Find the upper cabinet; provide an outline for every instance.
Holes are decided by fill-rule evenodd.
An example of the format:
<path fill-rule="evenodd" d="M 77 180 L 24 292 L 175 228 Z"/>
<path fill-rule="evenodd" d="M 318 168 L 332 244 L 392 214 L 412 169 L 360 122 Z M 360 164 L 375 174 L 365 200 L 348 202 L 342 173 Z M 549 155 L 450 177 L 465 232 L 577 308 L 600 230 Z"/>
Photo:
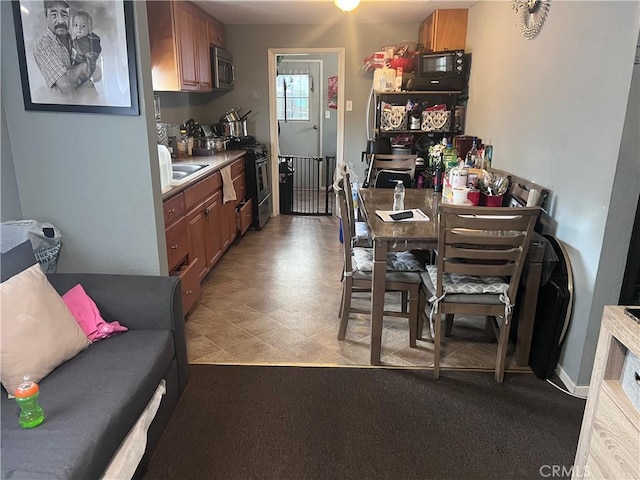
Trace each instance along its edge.
<path fill-rule="evenodd" d="M 153 89 L 157 91 L 193 91 L 208 92 L 212 91 L 210 44 L 218 46 L 225 44 L 224 25 L 190 2 L 180 1 L 149 1 L 147 5 L 151 56 Z"/>
<path fill-rule="evenodd" d="M 224 49 L 226 48 L 225 32 L 225 28 L 224 24 L 212 17 L 208 17 L 207 20 L 208 29 L 209 43 L 217 47 Z"/>
<path fill-rule="evenodd" d="M 423 44 L 425 52 L 452 50 L 464 50 L 466 45 L 466 40 L 468 13 L 468 9 L 437 9 L 419 25 L 419 43 Z"/>

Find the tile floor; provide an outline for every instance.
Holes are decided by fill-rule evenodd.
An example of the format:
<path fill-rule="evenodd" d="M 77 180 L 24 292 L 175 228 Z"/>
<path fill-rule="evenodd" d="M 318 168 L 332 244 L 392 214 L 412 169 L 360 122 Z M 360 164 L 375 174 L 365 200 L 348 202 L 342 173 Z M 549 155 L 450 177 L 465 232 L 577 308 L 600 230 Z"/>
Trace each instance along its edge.
<path fill-rule="evenodd" d="M 341 293 L 342 246 L 339 242 L 339 225 L 336 217 L 280 216 L 271 219 L 260 232 L 250 231 L 228 250 L 204 280 L 201 301 L 186 318 L 188 357 L 190 363 L 224 364 L 369 365 L 369 315 L 351 315 L 345 341 L 337 341 L 338 315 Z M 492 371 L 495 363 L 496 340 L 485 336 L 483 317 L 467 317 L 456 320 L 452 336 L 443 340 L 441 364 L 443 368 L 469 368 Z M 416 348 L 409 348 L 408 320 L 385 316 L 382 345 L 382 363 L 386 366 L 409 367 L 428 367 L 433 365 L 432 343 L 427 332 Z M 367 307 L 371 304 L 369 294 L 356 294 L 352 303 Z M 527 368 L 517 367 L 510 353 L 507 358 L 507 371 L 531 371 Z M 400 300 L 388 294 L 390 302 Z"/>

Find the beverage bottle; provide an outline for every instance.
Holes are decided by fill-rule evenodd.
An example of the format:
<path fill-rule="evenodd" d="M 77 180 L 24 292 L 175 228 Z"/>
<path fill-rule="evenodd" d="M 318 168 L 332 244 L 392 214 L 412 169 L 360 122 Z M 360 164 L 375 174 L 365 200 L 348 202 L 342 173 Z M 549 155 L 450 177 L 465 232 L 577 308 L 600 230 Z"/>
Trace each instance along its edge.
<path fill-rule="evenodd" d="M 402 180 L 396 180 L 397 184 L 394 190 L 394 198 L 392 210 L 395 211 L 400 211 L 404 210 L 405 188 Z"/>
<path fill-rule="evenodd" d="M 479 166 L 477 164 L 479 160 L 478 152 L 477 147 L 477 138 L 473 136 L 472 147 L 467 153 L 465 161 L 465 165 L 473 168 Z"/>
<path fill-rule="evenodd" d="M 21 410 L 19 418 L 19 425 L 23 428 L 32 428 L 38 426 L 43 422 L 44 418 L 43 410 L 39 404 L 38 400 L 39 394 L 39 388 L 38 384 L 30 380 L 30 376 L 23 376 L 23 383 L 18 386 L 14 393 L 17 403 Z"/>
<path fill-rule="evenodd" d="M 452 188 L 450 176 L 450 173 L 453 168 L 457 167 L 458 163 L 457 154 L 457 150 L 453 147 L 451 143 L 448 143 L 446 148 L 444 150 L 444 174 L 443 187 L 442 194 L 443 198 L 448 198 L 452 197 Z"/>

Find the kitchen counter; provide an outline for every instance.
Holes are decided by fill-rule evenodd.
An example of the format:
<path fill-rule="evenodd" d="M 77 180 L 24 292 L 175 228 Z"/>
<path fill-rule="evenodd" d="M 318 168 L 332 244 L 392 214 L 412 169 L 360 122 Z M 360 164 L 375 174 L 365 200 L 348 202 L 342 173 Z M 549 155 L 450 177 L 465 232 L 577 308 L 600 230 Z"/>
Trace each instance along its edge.
<path fill-rule="evenodd" d="M 163 200 L 167 200 L 208 175 L 225 167 L 246 154 L 245 150 L 231 150 L 208 156 L 194 156 L 174 161 L 171 163 L 175 165 L 184 164 L 207 164 L 207 166 L 188 176 L 180 180 L 175 180 L 171 182 L 170 186 L 166 187 L 162 190 L 162 196 Z"/>

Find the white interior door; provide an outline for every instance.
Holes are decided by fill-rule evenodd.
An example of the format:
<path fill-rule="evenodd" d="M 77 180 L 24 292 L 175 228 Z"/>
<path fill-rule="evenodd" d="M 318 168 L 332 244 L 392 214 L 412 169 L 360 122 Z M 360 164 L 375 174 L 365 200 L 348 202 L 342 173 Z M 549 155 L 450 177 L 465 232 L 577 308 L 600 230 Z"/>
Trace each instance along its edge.
<path fill-rule="evenodd" d="M 276 91 L 278 111 L 279 135 L 279 155 L 287 155 L 309 157 L 322 157 L 321 138 L 322 138 L 321 105 L 323 94 L 322 69 L 321 60 L 307 60 L 303 61 L 285 57 L 278 65 L 278 70 Z"/>

